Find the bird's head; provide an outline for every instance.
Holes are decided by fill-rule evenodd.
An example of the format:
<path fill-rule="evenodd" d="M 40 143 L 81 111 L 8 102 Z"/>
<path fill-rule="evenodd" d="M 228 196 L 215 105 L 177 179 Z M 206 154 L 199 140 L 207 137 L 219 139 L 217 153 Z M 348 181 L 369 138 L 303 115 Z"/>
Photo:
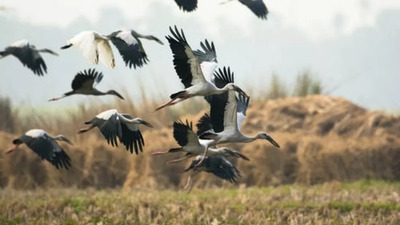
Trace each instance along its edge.
<path fill-rule="evenodd" d="M 106 93 L 109 94 L 114 95 L 118 97 L 119 97 L 119 98 L 124 100 L 123 96 L 114 90 L 110 90 Z"/>
<path fill-rule="evenodd" d="M 257 134 L 257 138 L 260 139 L 264 139 L 268 141 L 273 145 L 278 148 L 280 148 L 280 146 L 271 136 L 264 132 L 261 132 Z"/>

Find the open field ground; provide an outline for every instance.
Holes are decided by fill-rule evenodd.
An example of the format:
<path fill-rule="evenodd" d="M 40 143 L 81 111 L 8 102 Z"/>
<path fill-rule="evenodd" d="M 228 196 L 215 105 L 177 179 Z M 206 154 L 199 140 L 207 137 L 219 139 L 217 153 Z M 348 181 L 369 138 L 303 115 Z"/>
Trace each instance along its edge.
<path fill-rule="evenodd" d="M 38 189 L 33 191 L 23 190 L 1 189 L 0 194 L 0 224 L 127 224 L 294 224 L 400 224 L 400 183 L 392 183 L 364 180 L 353 183 L 345 183 L 333 182 L 312 186 L 302 186 L 294 185 L 259 188 L 239 186 L 226 189 L 215 188 L 207 189 L 195 189 L 190 193 L 178 190 L 132 189 L 107 189 L 103 190 L 87 189 Z"/>

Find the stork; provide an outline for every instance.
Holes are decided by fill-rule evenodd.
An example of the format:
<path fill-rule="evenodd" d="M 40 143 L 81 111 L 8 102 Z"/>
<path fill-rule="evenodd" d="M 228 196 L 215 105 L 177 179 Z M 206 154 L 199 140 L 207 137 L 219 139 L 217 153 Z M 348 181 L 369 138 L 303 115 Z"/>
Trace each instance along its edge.
<path fill-rule="evenodd" d="M 14 43 L 7 47 L 6 47 L 4 51 L 0 51 L 0 59 L 9 55 L 13 55 L 20 60 L 21 63 L 33 71 L 33 73 L 39 76 L 43 76 L 47 71 L 47 67 L 43 59 L 40 54 L 40 52 L 50 53 L 50 54 L 58 56 L 58 54 L 51 50 L 46 48 L 44 49 L 38 49 L 33 45 L 32 45 L 26 40 L 21 40 Z"/>
<path fill-rule="evenodd" d="M 171 36 L 166 37 L 168 41 L 174 57 L 173 61 L 177 75 L 178 75 L 185 87 L 185 89 L 174 94 L 170 95 L 171 100 L 170 101 L 159 106 L 155 110 L 157 111 L 167 106 L 172 105 L 195 96 L 203 96 L 222 93 L 228 90 L 234 90 L 243 94 L 246 95 L 244 91 L 234 84 L 230 82 L 221 88 L 216 87 L 214 84 L 204 78 L 207 77 L 211 77 L 213 71 L 203 71 L 199 63 L 198 58 L 192 50 L 186 40 L 183 30 L 179 31 L 175 25 L 175 31 L 170 27 Z"/>
<path fill-rule="evenodd" d="M 267 140 L 276 147 L 280 147 L 278 143 L 269 135 L 265 132 L 261 132 L 253 136 L 246 136 L 241 131 L 241 126 L 246 116 L 246 112 L 249 102 L 249 97 L 239 95 L 238 99 L 234 91 L 229 91 L 219 95 L 208 96 L 207 98 L 210 104 L 210 119 L 207 119 L 205 115 L 200 121 L 209 122 L 208 124 L 198 124 L 199 130 L 205 131 L 199 136 L 201 139 L 214 140 L 208 144 L 213 145 L 223 143 L 229 143 L 236 142 L 247 143 L 259 139 L 263 139 Z M 233 77 L 233 73 L 228 70 L 220 70 L 214 75 L 217 77 L 222 76 Z M 207 130 L 207 127 L 212 128 Z M 224 85 L 222 83 L 218 85 Z"/>
<path fill-rule="evenodd" d="M 78 133 L 83 133 L 88 131 L 96 127 L 98 127 L 100 131 L 106 139 L 108 143 L 114 146 L 118 146 L 117 139 L 125 146 L 126 150 L 131 152 L 133 155 L 133 149 L 137 155 L 138 153 L 143 151 L 143 147 L 145 144 L 143 137 L 139 129 L 139 125 L 144 125 L 152 128 L 153 126 L 149 123 L 140 118 L 133 118 L 130 114 L 120 113 L 115 109 L 110 109 L 99 114 L 89 121 L 84 123 L 91 126 L 84 128 L 80 129 Z"/>
<path fill-rule="evenodd" d="M 127 66 L 136 68 L 137 67 L 141 67 L 149 61 L 146 53 L 144 49 L 141 40 L 138 38 L 145 38 L 143 39 L 153 40 L 162 45 L 164 43 L 154 36 L 150 35 L 143 35 L 138 33 L 134 30 L 121 29 L 121 30 L 116 31 L 107 36 L 118 50 L 124 61 Z"/>
<path fill-rule="evenodd" d="M 42 160 L 45 159 L 58 169 L 63 168 L 68 170 L 71 165 L 70 158 L 62 148 L 58 145 L 57 141 L 63 141 L 71 145 L 73 144 L 68 138 L 62 135 L 58 135 L 54 137 L 49 134 L 45 131 L 41 129 L 31 129 L 24 134 L 18 138 L 13 140 L 14 146 L 7 150 L 6 153 L 10 153 L 18 148 L 18 146 L 24 143 L 39 156 Z"/>
<path fill-rule="evenodd" d="M 67 45 L 62 46 L 61 49 L 65 49 L 69 48 L 73 46 L 77 47 L 88 60 L 97 65 L 99 61 L 100 61 L 107 66 L 111 68 L 115 68 L 115 62 L 113 53 L 107 37 L 100 34 L 94 31 L 82 31 L 67 41 Z"/>
<path fill-rule="evenodd" d="M 205 140 L 199 139 L 197 135 L 193 130 L 192 123 L 189 123 L 186 119 L 186 124 L 181 121 L 174 122 L 173 127 L 174 128 L 173 133 L 174 138 L 181 147 L 176 148 L 172 148 L 167 151 L 153 152 L 152 155 L 159 155 L 168 153 L 181 152 L 185 152 L 187 153 L 185 157 L 181 159 L 173 160 L 167 163 L 175 163 L 189 158 L 195 156 L 204 154 L 204 150 L 209 140 Z M 230 156 L 238 158 L 241 158 L 245 160 L 250 160 L 246 156 L 239 152 L 234 150 L 231 150 L 225 147 L 218 148 L 209 148 L 206 156 Z"/>
<path fill-rule="evenodd" d="M 250 9 L 258 18 L 263 19 L 267 19 L 268 10 L 263 0 L 237 0 L 241 3 Z M 190 12 L 196 10 L 197 6 L 197 0 L 175 0 L 176 4 L 178 5 L 180 9 L 186 12 Z M 232 1 L 233 0 L 229 0 L 225 3 Z"/>
<path fill-rule="evenodd" d="M 62 97 L 54 98 L 53 98 L 48 101 L 55 101 L 66 97 L 74 94 L 93 95 L 97 96 L 106 95 L 114 95 L 120 98 L 121 99 L 125 99 L 119 93 L 114 90 L 110 90 L 106 92 L 104 92 L 97 90 L 97 89 L 93 87 L 95 86 L 102 81 L 103 75 L 101 72 L 98 72 L 94 69 L 88 69 L 90 70 L 85 70 L 76 74 L 72 82 L 71 86 L 73 90 L 66 93 L 61 96 Z"/>
<path fill-rule="evenodd" d="M 186 172 L 192 170 L 195 172 L 193 176 L 189 174 L 187 182 L 184 188 L 185 189 L 192 186 L 192 177 L 198 174 L 202 171 L 209 172 L 207 173 L 212 173 L 216 176 L 220 178 L 228 181 L 232 183 L 237 183 L 237 178 L 242 176 L 240 172 L 229 160 L 222 156 L 197 156 L 192 162 L 189 167 L 184 171 Z"/>

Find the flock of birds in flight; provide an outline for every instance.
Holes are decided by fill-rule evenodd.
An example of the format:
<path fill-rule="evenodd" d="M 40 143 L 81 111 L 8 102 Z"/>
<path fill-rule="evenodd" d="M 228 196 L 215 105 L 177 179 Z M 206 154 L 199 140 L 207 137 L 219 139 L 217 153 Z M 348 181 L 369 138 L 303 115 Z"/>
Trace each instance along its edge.
<path fill-rule="evenodd" d="M 210 112 L 203 115 L 196 125 L 198 132 L 194 132 L 192 122 L 178 120 L 173 123 L 173 136 L 180 147 L 172 148 L 167 151 L 153 152 L 152 155 L 161 155 L 171 153 L 182 152 L 186 153 L 185 157 L 172 160 L 167 163 L 176 163 L 194 157 L 196 157 L 185 171 L 192 170 L 194 175 L 202 171 L 210 172 L 217 176 L 230 182 L 235 182 L 241 175 L 238 169 L 227 158 L 232 157 L 250 160 L 244 154 L 226 147 L 218 147 L 219 144 L 232 143 L 247 143 L 259 139 L 267 140 L 276 147 L 280 147 L 278 143 L 264 131 L 252 136 L 247 136 L 241 132 L 241 126 L 246 117 L 246 112 L 249 105 L 250 97 L 238 85 L 234 84 L 234 74 L 229 67 L 218 68 L 216 49 L 214 43 L 207 40 L 200 42 L 201 49 L 193 50 L 188 43 L 183 31 L 174 26 L 169 28 L 171 34 L 166 37 L 173 55 L 173 62 L 175 70 L 183 85 L 184 89 L 170 95 L 169 101 L 157 107 L 155 111 L 178 103 L 195 96 L 203 96 L 210 106 Z M 127 67 L 131 68 L 141 67 L 149 62 L 140 38 L 151 40 L 163 45 L 162 41 L 151 35 L 142 35 L 133 30 L 119 30 L 107 35 L 102 35 L 93 31 L 82 31 L 67 41 L 67 45 L 60 48 L 64 49 L 75 47 L 80 50 L 85 58 L 95 64 L 102 63 L 112 68 L 116 66 L 110 42 L 117 48 Z M 97 127 L 109 144 L 116 147 L 119 143 L 124 145 L 127 151 L 138 154 L 144 150 L 145 142 L 139 126 L 143 125 L 152 128 L 150 123 L 140 118 L 135 118 L 129 114 L 118 112 L 115 108 L 100 113 L 85 123 L 87 127 L 80 129 L 78 133 L 81 134 Z M 72 146 L 72 142 L 68 138 L 62 135 L 53 136 L 41 129 L 32 129 L 13 141 L 14 146 L 7 150 L 7 154 L 17 149 L 23 142 L 43 159 L 45 159 L 58 168 L 68 169 L 71 165 L 71 159 L 56 141 L 63 141 Z M 59 55 L 50 49 L 38 49 L 27 41 L 23 40 L 6 47 L 4 51 L 0 51 L 0 56 L 14 55 L 36 75 L 43 76 L 47 71 L 47 67 L 40 54 L 42 52 Z M 103 79 L 103 74 L 93 69 L 88 69 L 76 74 L 71 84 L 72 90 L 57 98 L 53 98 L 48 101 L 55 101 L 74 94 L 91 95 L 114 95 L 121 99 L 125 99 L 117 91 L 111 90 L 104 92 L 94 88 Z M 246 5 L 260 18 L 266 18 L 267 10 L 262 0 L 238 0 Z M 196 8 L 197 0 L 174 0 L 185 11 L 191 11 Z M 192 186 L 191 175 L 189 175 L 185 189 Z"/>

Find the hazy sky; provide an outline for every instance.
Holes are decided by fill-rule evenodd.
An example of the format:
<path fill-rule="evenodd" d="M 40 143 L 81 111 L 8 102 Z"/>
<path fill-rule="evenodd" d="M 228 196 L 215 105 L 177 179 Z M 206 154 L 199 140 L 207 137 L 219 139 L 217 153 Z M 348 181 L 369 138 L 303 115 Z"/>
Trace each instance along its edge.
<path fill-rule="evenodd" d="M 272 73 L 276 73 L 292 88 L 298 71 L 311 70 L 330 94 L 347 98 L 363 106 L 373 109 L 400 110 L 400 88 L 400 1 L 396 0 L 338 0 L 334 1 L 306 0 L 299 1 L 293 0 L 265 1 L 270 11 L 267 21 L 260 20 L 238 1 L 234 1 L 221 5 L 225 0 L 199 0 L 197 12 L 189 13 L 181 12 L 173 0 L 132 0 L 122 1 L 98 0 L 94 1 L 58 0 L 0 0 L 0 26 L 2 31 L 0 37 L 0 49 L 18 40 L 27 39 L 39 48 L 46 47 L 58 51 L 59 57 L 42 54 L 48 66 L 48 74 L 44 77 L 37 77 L 14 57 L 8 57 L 0 60 L 0 96 L 11 96 L 16 104 L 31 104 L 35 106 L 47 107 L 69 105 L 89 100 L 83 96 L 77 96 L 50 103 L 46 99 L 58 96 L 70 90 L 70 83 L 73 77 L 78 71 L 89 68 L 96 68 L 106 74 L 98 89 L 114 88 L 126 93 L 135 100 L 140 99 L 141 87 L 148 96 L 161 96 L 160 103 L 166 101 L 170 94 L 182 88 L 173 68 L 172 55 L 164 36 L 169 34 L 168 27 L 175 24 L 184 30 L 186 37 L 192 48 L 199 48 L 199 42 L 206 38 L 215 42 L 219 62 L 221 66 L 229 65 L 235 72 L 235 81 L 246 89 L 261 90 L 267 87 Z M 163 46 L 145 39 L 143 43 L 151 63 L 142 68 L 134 70 L 126 67 L 114 47 L 117 67 L 113 70 L 101 65 L 92 65 L 75 49 L 59 50 L 66 41 L 81 30 L 94 30 L 107 34 L 122 27 L 133 28 L 141 33 L 156 35 L 167 44 Z M 100 97 L 106 101 L 113 97 Z"/>

